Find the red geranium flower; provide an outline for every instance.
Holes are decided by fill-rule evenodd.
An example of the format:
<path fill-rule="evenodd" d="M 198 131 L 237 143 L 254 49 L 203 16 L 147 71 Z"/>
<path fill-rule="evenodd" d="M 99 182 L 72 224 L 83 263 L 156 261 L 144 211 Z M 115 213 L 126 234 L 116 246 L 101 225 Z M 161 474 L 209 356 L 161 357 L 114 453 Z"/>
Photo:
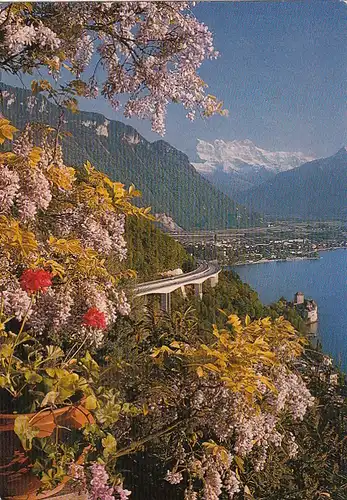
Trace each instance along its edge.
<path fill-rule="evenodd" d="M 84 314 L 83 319 L 83 325 L 85 326 L 89 326 L 94 327 L 98 329 L 106 329 L 107 325 L 106 326 L 106 321 L 105 314 L 99 310 L 95 307 L 92 307 Z"/>
<path fill-rule="evenodd" d="M 46 292 L 48 287 L 52 286 L 52 274 L 44 269 L 26 269 L 23 273 L 20 279 L 21 288 L 28 293 L 32 293 L 40 291 L 43 293 Z"/>

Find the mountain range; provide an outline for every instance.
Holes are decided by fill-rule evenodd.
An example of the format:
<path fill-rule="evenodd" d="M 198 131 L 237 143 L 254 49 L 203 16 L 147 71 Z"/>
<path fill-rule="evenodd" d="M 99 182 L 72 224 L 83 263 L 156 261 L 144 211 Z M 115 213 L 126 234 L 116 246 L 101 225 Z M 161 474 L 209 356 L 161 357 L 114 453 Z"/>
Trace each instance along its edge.
<path fill-rule="evenodd" d="M 238 194 L 237 199 L 241 200 L 250 209 L 257 210 L 272 218 L 289 219 L 347 219 L 347 148 L 343 147 L 334 155 L 327 158 L 314 160 L 294 169 L 279 173 L 273 179 L 247 191 Z"/>
<path fill-rule="evenodd" d="M 345 147 L 329 158 L 315 160 L 300 153 L 272 152 L 261 149 L 248 140 L 228 142 L 217 140 L 212 143 L 198 141 L 198 154 L 202 162 L 192 164 L 187 155 L 172 146 L 164 140 L 149 142 L 132 127 L 116 120 L 108 120 L 101 114 L 83 111 L 74 114 L 66 109 L 63 129 L 71 134 L 63 139 L 63 150 L 66 163 L 80 168 L 87 159 L 98 169 L 128 186 L 132 183 L 142 192 L 142 197 L 138 203 L 146 206 L 151 205 L 153 213 L 157 214 L 159 226 L 170 231 L 205 229 L 209 230 L 260 225 L 263 221 L 259 213 L 271 218 L 322 219 L 347 218 L 347 152 Z M 31 91 L 0 84 L 0 90 L 7 92 L 2 108 L 3 114 L 21 130 L 29 121 L 43 122 L 52 126 L 57 126 L 60 110 L 40 94 L 34 104 Z"/>
<path fill-rule="evenodd" d="M 276 174 L 296 168 L 305 163 L 314 159 L 314 158 L 299 152 L 272 152 L 262 149 L 257 146 L 250 140 L 235 141 L 224 141 L 218 139 L 211 143 L 198 139 L 197 150 L 197 154 L 202 161 L 193 164 L 197 171 L 227 195 L 235 196 L 236 193 L 250 189 L 274 178 Z"/>
<path fill-rule="evenodd" d="M 97 113 L 82 111 L 74 114 L 66 109 L 63 130 L 72 134 L 63 139 L 63 152 L 66 163 L 78 167 L 88 160 L 98 169 L 105 172 L 113 179 L 121 182 L 128 186 L 132 183 L 142 192 L 141 204 L 151 206 L 154 213 L 163 214 L 173 219 L 174 223 L 185 229 L 219 229 L 237 227 L 245 227 L 259 224 L 261 220 L 258 215 L 250 214 L 247 209 L 237 203 L 220 191 L 196 171 L 186 155 L 163 140 L 159 140 L 151 143 L 139 134 L 134 128 L 119 121 L 109 120 Z M 6 85 L 1 83 L 0 90 L 8 94 L 2 109 L 4 115 L 20 130 L 30 121 L 45 123 L 52 126 L 57 126 L 60 112 L 57 107 L 40 94 L 34 101 L 31 91 Z"/>

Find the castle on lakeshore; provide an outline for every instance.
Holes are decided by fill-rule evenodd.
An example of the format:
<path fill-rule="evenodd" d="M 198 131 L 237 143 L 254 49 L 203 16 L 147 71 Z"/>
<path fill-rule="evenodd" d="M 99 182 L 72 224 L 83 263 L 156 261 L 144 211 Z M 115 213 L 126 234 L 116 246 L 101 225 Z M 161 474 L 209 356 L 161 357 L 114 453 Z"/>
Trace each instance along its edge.
<path fill-rule="evenodd" d="M 294 296 L 294 300 L 293 304 L 296 309 L 306 322 L 308 324 L 312 324 L 318 322 L 318 309 L 317 305 L 315 301 L 311 299 L 305 299 L 304 293 L 298 291 Z"/>

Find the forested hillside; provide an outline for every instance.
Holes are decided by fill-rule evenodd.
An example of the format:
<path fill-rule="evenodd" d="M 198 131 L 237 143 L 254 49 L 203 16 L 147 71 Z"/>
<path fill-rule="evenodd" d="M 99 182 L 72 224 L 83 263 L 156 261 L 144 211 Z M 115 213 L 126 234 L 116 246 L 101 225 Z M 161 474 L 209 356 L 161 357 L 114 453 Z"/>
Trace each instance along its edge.
<path fill-rule="evenodd" d="M 184 271 L 190 270 L 194 266 L 192 257 L 186 251 L 182 245 L 156 227 L 153 222 L 133 217 L 127 219 L 126 223 L 127 259 L 127 266 L 132 269 L 136 270 L 139 281 L 152 280 L 158 277 L 159 273 L 169 270 L 180 268 Z"/>
<path fill-rule="evenodd" d="M 185 229 L 213 229 L 250 226 L 260 222 L 259 216 L 250 214 L 243 206 L 237 204 L 202 177 L 190 163 L 188 157 L 162 140 L 151 143 L 144 138 L 132 127 L 118 121 L 110 121 L 100 114 L 82 111 L 75 113 L 65 109 L 63 129 L 71 135 L 63 137 L 63 150 L 66 163 L 79 167 L 87 159 L 94 165 L 113 179 L 128 185 L 132 183 L 144 193 L 140 203 L 152 206 L 154 213 L 165 213 L 171 216 L 177 224 Z M 58 126 L 60 110 L 40 95 L 35 98 L 30 91 L 0 84 L 0 88 L 14 96 L 15 101 L 7 107 L 8 99 L 4 101 L 1 112 L 21 130 L 28 121 L 47 123 L 52 126 Z"/>

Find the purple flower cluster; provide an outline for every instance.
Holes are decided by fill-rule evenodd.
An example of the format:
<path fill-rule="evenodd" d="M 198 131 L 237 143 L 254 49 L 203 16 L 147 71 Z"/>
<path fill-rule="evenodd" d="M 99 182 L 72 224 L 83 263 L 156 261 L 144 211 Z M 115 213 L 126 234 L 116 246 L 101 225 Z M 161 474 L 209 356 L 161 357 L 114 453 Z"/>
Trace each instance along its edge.
<path fill-rule="evenodd" d="M 181 472 L 173 472 L 168 470 L 165 477 L 165 480 L 171 484 L 178 484 L 183 480 L 183 476 Z"/>
<path fill-rule="evenodd" d="M 15 199 L 18 194 L 20 188 L 19 181 L 19 177 L 17 173 L 11 170 L 5 166 L 1 166 L 0 185 L 0 214 L 7 213 L 9 209 L 13 206 Z"/>
<path fill-rule="evenodd" d="M 4 310 L 5 314 L 9 317 L 13 316 L 20 321 L 26 316 L 28 319 L 32 313 L 31 300 L 27 292 L 23 291 L 20 287 L 18 282 L 13 281 L 11 284 L 9 284 L 6 290 L 0 293 L 0 304 L 3 299 Z"/>
<path fill-rule="evenodd" d="M 29 17 L 9 11 L 5 7 L 1 12 L 0 34 L 3 46 L 0 51 L 0 62 L 10 57 L 14 65 L 20 61 L 27 69 L 46 64 L 50 73 L 58 77 L 63 64 L 68 62 L 74 78 L 80 78 L 91 63 L 95 52 L 101 57 L 105 71 L 105 78 L 101 85 L 93 79 L 86 83 L 85 93 L 87 97 L 95 95 L 99 89 L 115 108 L 120 106 L 119 95 L 124 94 L 130 96 L 124 107 L 124 112 L 127 117 L 135 116 L 151 120 L 153 130 L 160 134 L 165 134 L 165 119 L 167 107 L 171 102 L 180 102 L 186 110 L 188 118 L 193 120 L 197 111 L 210 115 L 221 111 L 220 103 L 205 92 L 205 84 L 197 73 L 204 60 L 219 57 L 213 46 L 213 37 L 207 26 L 195 19 L 190 12 L 191 3 L 187 2 L 118 2 L 116 9 L 112 2 L 106 2 L 102 5 L 92 2 L 58 4 L 45 7 L 46 14 L 35 20 L 35 15 Z M 30 56 L 29 47 L 35 47 L 35 57 Z M 88 26 L 93 26 L 94 38 L 88 32 Z"/>
<path fill-rule="evenodd" d="M 98 463 L 94 463 L 90 468 L 92 474 L 92 478 L 90 482 L 90 488 L 88 496 L 88 500 L 116 500 L 114 494 L 113 496 L 114 491 L 112 487 L 108 486 L 109 477 L 105 469 L 104 465 Z"/>
<path fill-rule="evenodd" d="M 128 500 L 129 496 L 131 495 L 131 491 L 125 489 L 124 490 L 122 486 L 116 486 L 114 490 L 114 492 L 116 495 L 117 500 Z"/>

